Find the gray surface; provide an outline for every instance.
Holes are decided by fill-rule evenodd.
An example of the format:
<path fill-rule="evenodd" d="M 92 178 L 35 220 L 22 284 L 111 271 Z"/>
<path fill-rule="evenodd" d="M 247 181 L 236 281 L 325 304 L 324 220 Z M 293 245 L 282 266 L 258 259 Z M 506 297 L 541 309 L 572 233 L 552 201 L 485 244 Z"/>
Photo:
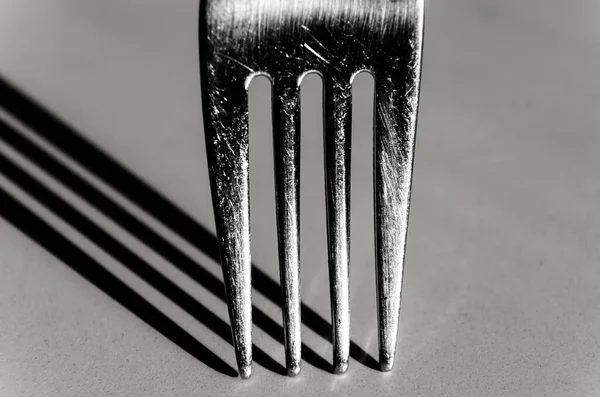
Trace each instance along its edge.
<path fill-rule="evenodd" d="M 384 375 L 352 360 L 348 375 L 335 376 L 305 364 L 301 376 L 292 380 L 257 366 L 250 381 L 225 376 L 202 364 L 90 284 L 4 220 L 0 219 L 0 395 L 52 396 L 115 395 L 311 395 L 315 394 L 356 395 L 591 396 L 600 394 L 598 331 L 600 324 L 599 211 L 600 85 L 600 28 L 596 22 L 600 6 L 596 0 L 460 1 L 427 3 L 422 95 L 398 355 L 394 372 Z M 0 73 L 52 110 L 207 227 L 213 228 L 200 112 L 196 34 L 196 1 L 180 1 L 170 7 L 159 1 L 104 1 L 58 0 L 39 2 L 0 0 Z M 372 227 L 371 163 L 369 126 L 368 97 L 359 97 L 353 160 L 352 340 L 373 355 L 377 352 Z M 317 77 L 309 78 L 304 107 L 302 222 L 302 274 L 304 302 L 324 317 L 329 318 L 320 124 Z M 272 166 L 266 101 L 256 101 L 252 150 L 253 259 L 260 268 L 277 279 Z M 75 242 L 234 367 L 233 348 L 128 271 L 1 176 L 0 185 Z M 227 321 L 225 305 L 0 141 L 0 151 L 21 164 Z M 205 255 L 188 246 L 129 203 L 123 203 L 218 276 L 221 270 Z M 256 343 L 280 364 L 285 363 L 281 344 L 255 328 Z M 304 327 L 304 341 L 329 361 L 332 345 Z M 280 309 L 255 292 L 255 304 L 280 324 Z M 268 85 L 262 80 L 253 86 L 253 95 L 267 95 Z M 369 78 L 362 77 L 359 90 L 369 88 Z M 120 202 L 124 199 L 103 187 Z"/>

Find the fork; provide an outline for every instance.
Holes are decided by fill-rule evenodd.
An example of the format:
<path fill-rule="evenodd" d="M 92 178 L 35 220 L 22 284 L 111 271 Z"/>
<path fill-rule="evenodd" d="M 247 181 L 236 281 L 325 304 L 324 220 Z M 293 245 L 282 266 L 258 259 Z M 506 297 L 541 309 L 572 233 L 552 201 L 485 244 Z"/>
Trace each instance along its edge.
<path fill-rule="evenodd" d="M 299 194 L 300 146 L 300 83 L 308 73 L 318 73 L 324 81 L 324 138 L 328 255 L 333 333 L 333 364 L 335 373 L 344 373 L 348 369 L 350 337 L 349 291 L 350 219 L 351 93 L 352 80 L 359 72 L 370 72 L 375 78 L 375 123 L 374 146 L 376 270 L 380 368 L 389 372 L 393 365 L 397 339 L 412 173 L 420 78 L 424 0 L 203 0 L 200 11 L 200 47 L 202 95 L 212 199 L 237 364 L 242 379 L 250 377 L 252 364 L 251 271 L 250 246 L 248 88 L 253 77 L 264 75 L 271 80 L 277 227 L 280 277 L 282 288 L 285 357 L 288 374 L 295 377 L 300 371 L 301 358 Z"/>

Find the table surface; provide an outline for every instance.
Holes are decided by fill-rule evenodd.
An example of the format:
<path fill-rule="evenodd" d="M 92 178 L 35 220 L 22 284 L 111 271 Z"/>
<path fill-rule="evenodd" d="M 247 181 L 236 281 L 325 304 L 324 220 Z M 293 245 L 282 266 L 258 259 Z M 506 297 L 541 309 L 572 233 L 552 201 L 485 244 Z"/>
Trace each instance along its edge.
<path fill-rule="evenodd" d="M 372 368 L 377 349 L 372 210 L 371 78 L 360 75 L 355 87 L 354 126 L 351 293 L 353 358 L 347 375 L 330 374 L 331 343 L 326 339 L 330 314 L 325 239 L 320 80 L 312 75 L 303 85 L 302 200 L 302 290 L 305 309 L 303 336 L 307 352 L 300 377 L 292 379 L 282 375 L 281 309 L 277 302 L 277 264 L 270 129 L 267 81 L 257 79 L 252 89 L 252 211 L 256 361 L 252 378 L 244 382 L 232 372 L 235 367 L 216 251 L 201 114 L 197 42 L 197 1 L 121 0 L 50 0 L 42 2 L 0 0 L 0 62 L 2 118 L 10 127 L 0 135 L 0 207 L 0 395 L 65 396 L 261 395 L 542 396 L 594 396 L 600 394 L 598 331 L 600 327 L 600 177 L 600 78 L 599 2 L 595 0 L 427 1 L 421 102 L 398 351 L 394 372 L 383 374 Z M 23 94 L 72 127 L 66 130 L 28 101 L 7 112 Z"/>

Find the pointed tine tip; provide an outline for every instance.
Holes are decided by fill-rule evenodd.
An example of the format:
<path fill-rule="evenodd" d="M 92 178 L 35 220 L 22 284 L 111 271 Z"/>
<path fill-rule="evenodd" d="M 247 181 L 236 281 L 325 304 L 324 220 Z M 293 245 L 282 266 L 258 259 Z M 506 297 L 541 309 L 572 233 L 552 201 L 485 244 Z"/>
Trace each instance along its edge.
<path fill-rule="evenodd" d="M 288 376 L 291 377 L 295 377 L 300 374 L 301 370 L 301 367 L 300 362 L 295 362 L 288 367 Z"/>
<path fill-rule="evenodd" d="M 240 365 L 239 369 L 240 377 L 243 379 L 249 379 L 251 375 L 251 364 L 243 364 L 245 365 Z"/>
<path fill-rule="evenodd" d="M 334 374 L 340 375 L 346 373 L 348 369 L 348 361 L 342 361 L 340 362 L 335 364 L 334 367 Z"/>
<path fill-rule="evenodd" d="M 395 358 L 394 352 L 388 352 L 384 351 L 380 351 L 380 370 L 383 372 L 389 372 L 392 370 L 394 363 L 394 356 Z"/>
<path fill-rule="evenodd" d="M 392 370 L 393 366 L 393 360 L 385 359 L 383 360 L 382 360 L 380 364 L 380 368 L 382 372 L 389 372 Z"/>

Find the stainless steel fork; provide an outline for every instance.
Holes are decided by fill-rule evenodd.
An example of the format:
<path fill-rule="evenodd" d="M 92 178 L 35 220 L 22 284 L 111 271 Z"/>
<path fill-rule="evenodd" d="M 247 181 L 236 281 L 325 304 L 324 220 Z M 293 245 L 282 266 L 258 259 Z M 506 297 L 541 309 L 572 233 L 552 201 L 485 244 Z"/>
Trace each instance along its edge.
<path fill-rule="evenodd" d="M 323 78 L 325 117 L 324 127 L 327 223 L 333 336 L 333 363 L 335 373 L 344 373 L 348 368 L 350 340 L 349 319 L 351 96 L 352 81 L 357 72 L 368 71 L 375 77 L 375 190 L 376 262 L 378 301 L 379 355 L 381 371 L 390 371 L 393 365 L 397 335 L 410 196 L 420 76 L 424 0 L 204 0 L 200 12 L 200 43 L 203 102 L 212 196 L 236 358 L 241 376 L 246 379 L 251 373 L 251 281 L 249 197 L 249 140 L 247 90 L 251 80 L 258 75 L 267 75 L 271 81 L 279 260 L 282 289 L 286 366 L 290 376 L 300 372 L 301 352 L 299 222 L 300 118 L 299 87 L 303 77 L 313 71 Z"/>

